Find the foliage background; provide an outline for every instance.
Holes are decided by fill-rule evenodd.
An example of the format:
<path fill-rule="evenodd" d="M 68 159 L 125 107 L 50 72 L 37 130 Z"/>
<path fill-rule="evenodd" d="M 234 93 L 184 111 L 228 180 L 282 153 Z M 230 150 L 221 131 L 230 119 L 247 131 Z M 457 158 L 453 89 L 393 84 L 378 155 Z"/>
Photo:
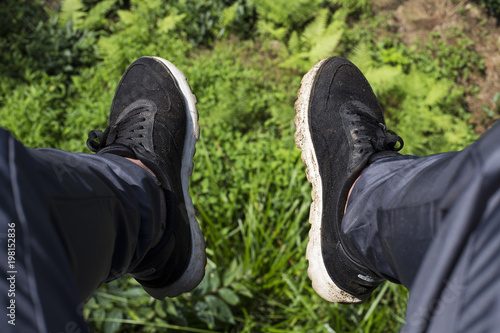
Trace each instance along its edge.
<path fill-rule="evenodd" d="M 454 43 L 443 42 L 439 35 L 430 35 L 424 45 L 406 45 L 397 34 L 388 33 L 386 16 L 376 15 L 369 0 L 179 0 L 80 0 L 50 1 L 8 0 L 0 9 L 0 14 L 7 23 L 0 26 L 0 124 L 29 147 L 51 147 L 78 152 L 89 152 L 84 144 L 89 130 L 105 127 L 114 90 L 123 72 L 132 61 L 143 55 L 156 55 L 168 59 L 184 72 L 198 100 L 202 136 L 197 148 L 191 190 L 200 223 L 207 239 L 209 261 L 205 279 L 193 292 L 161 302 L 150 298 L 132 278 L 124 277 L 102 286 L 85 306 L 84 313 L 92 330 L 98 332 L 161 332 L 169 330 L 189 332 L 395 332 L 404 322 L 407 291 L 397 285 L 385 284 L 374 293 L 371 300 L 360 306 L 329 304 L 313 293 L 307 273 L 306 250 L 311 186 L 306 181 L 299 151 L 293 141 L 293 106 L 302 75 L 316 62 L 327 56 L 338 55 L 347 57 L 360 67 L 372 85 L 386 113 L 388 126 L 405 139 L 404 154 L 423 155 L 461 149 L 477 138 L 465 97 L 476 93 L 475 86 L 462 84 L 470 75 L 485 76 L 484 59 L 475 52 L 473 41 L 464 37 L 456 38 Z M 500 10 L 494 1 L 485 0 L 472 4 L 497 17 Z M 498 93 L 492 107 L 485 107 L 484 121 L 497 119 L 500 104 Z"/>

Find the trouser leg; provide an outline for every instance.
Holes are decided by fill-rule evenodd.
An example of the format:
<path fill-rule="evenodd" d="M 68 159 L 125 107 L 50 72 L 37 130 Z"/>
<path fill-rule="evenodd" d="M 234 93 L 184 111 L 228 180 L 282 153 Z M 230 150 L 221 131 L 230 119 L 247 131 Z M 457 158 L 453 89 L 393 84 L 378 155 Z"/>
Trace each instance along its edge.
<path fill-rule="evenodd" d="M 439 205 L 440 200 L 459 175 L 464 158 L 456 153 L 447 153 L 420 158 L 405 156 L 381 159 L 365 169 L 353 189 L 342 224 L 343 242 L 355 258 L 374 272 L 390 281 L 402 284 L 410 288 L 424 254 L 432 241 L 441 219 Z"/>
<path fill-rule="evenodd" d="M 405 332 L 496 332 L 500 324 L 500 278 L 500 145 L 500 125 L 497 124 L 479 140 L 465 151 L 474 169 L 461 179 L 467 186 L 459 191 L 448 191 L 442 201 L 447 209 L 433 242 L 429 248 L 412 287 L 413 297 L 410 297 Z"/>
<path fill-rule="evenodd" d="M 427 253 L 412 287 L 404 332 L 496 332 L 500 324 L 499 312 L 500 308 L 500 180 L 497 172 L 495 177 L 486 177 L 484 182 L 476 182 L 470 178 L 476 191 L 475 198 L 465 194 L 459 199 L 458 204 L 448 214 Z M 488 187 L 496 186 L 496 190 L 490 192 Z M 500 154 L 496 154 L 497 162 L 500 158 Z M 483 194 L 490 198 L 485 200 Z"/>
<path fill-rule="evenodd" d="M 0 178 L 2 199 L 0 205 L 0 266 L 2 277 L 0 281 L 0 298 L 5 308 L 15 301 L 15 327 L 5 320 L 0 322 L 1 331 L 48 331 L 57 332 L 87 330 L 81 312 L 83 304 L 103 282 L 114 279 L 133 269 L 155 243 L 161 231 L 161 196 L 154 177 L 140 167 L 121 157 L 112 155 L 75 154 L 52 149 L 27 149 L 2 130 L 0 134 Z M 9 239 L 15 239 L 15 247 L 8 248 Z M 9 287 L 15 287 L 15 294 L 8 295 Z"/>
<path fill-rule="evenodd" d="M 343 224 L 345 244 L 354 258 L 390 281 L 401 283 L 411 290 L 405 332 L 433 331 L 438 332 L 475 331 L 479 322 L 485 327 L 493 328 L 497 317 L 487 314 L 499 310 L 500 288 L 497 278 L 500 274 L 500 214 L 499 210 L 500 194 L 500 127 L 497 125 L 479 140 L 462 152 L 441 154 L 422 158 L 406 157 L 379 160 L 365 170 L 354 188 Z"/>

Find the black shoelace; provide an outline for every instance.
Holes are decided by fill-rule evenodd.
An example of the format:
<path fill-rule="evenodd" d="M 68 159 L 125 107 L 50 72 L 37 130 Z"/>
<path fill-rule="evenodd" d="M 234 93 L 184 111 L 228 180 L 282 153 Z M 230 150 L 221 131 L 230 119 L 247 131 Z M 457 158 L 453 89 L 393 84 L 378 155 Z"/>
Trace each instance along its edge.
<path fill-rule="evenodd" d="M 93 130 L 89 132 L 87 141 L 86 143 L 88 148 L 93 152 L 97 152 L 103 148 L 105 147 L 106 141 L 109 131 L 109 126 L 104 132 L 100 130 Z"/>
<path fill-rule="evenodd" d="M 387 129 L 385 124 L 379 123 L 376 132 L 377 139 L 372 138 L 370 141 L 373 147 L 377 151 L 388 151 L 386 150 L 395 151 L 399 151 L 403 148 L 404 144 L 403 139 L 399 136 L 393 131 Z"/>
<path fill-rule="evenodd" d="M 147 120 L 145 115 L 143 114 L 149 111 L 147 108 L 139 107 L 137 109 L 137 113 L 123 119 L 113 126 L 108 126 L 104 132 L 100 130 L 93 130 L 88 133 L 87 146 L 92 152 L 97 152 L 105 147 L 114 143 L 121 144 L 125 146 L 136 145 L 144 146 L 142 141 L 145 136 L 147 129 L 146 131 L 145 123 Z"/>

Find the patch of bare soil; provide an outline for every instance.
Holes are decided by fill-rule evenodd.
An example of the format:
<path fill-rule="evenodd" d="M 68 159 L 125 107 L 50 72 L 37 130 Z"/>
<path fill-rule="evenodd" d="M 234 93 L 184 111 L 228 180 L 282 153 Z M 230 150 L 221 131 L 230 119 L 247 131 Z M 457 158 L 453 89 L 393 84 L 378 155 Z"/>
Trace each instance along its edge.
<path fill-rule="evenodd" d="M 54 9 L 56 6 L 60 6 L 62 0 L 44 0 L 44 6 L 50 9 Z"/>
<path fill-rule="evenodd" d="M 372 0 L 372 7 L 376 14 L 382 14 L 393 13 L 393 18 L 388 22 L 392 30 L 397 31 L 407 45 L 412 45 L 419 41 L 425 42 L 429 37 L 431 33 L 438 33 L 446 43 L 452 45 L 457 42 L 458 38 L 453 32 L 457 30 L 462 31 L 462 36 L 474 41 L 472 48 L 485 60 L 485 73 L 472 73 L 469 78 L 456 83 L 466 86 L 475 85 L 479 90 L 477 94 L 470 94 L 466 96 L 469 111 L 473 114 L 472 122 L 477 133 L 481 134 L 489 128 L 500 115 L 497 114 L 489 118 L 484 110 L 485 106 L 496 111 L 493 99 L 496 93 L 500 93 L 500 28 L 496 19 L 488 15 L 486 11 L 473 1 L 465 0 Z"/>

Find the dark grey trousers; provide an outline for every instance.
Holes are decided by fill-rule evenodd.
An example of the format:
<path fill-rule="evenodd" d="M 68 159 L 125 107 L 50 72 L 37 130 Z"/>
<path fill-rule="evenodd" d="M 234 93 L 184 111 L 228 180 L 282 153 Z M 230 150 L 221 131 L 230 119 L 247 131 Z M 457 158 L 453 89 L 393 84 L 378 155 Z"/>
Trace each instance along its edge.
<path fill-rule="evenodd" d="M 76 154 L 53 149 L 28 149 L 15 140 L 4 129 L 0 131 L 0 332 L 85 332 L 89 330 L 82 317 L 83 304 L 102 283 L 121 276 L 134 268 L 156 241 L 160 231 L 160 193 L 154 177 L 137 165 L 119 156 L 107 155 Z"/>
<path fill-rule="evenodd" d="M 353 190 L 343 222 L 344 244 L 354 259 L 389 281 L 402 284 L 410 290 L 410 298 L 403 332 L 496 332 L 500 325 L 500 127 L 498 123 L 479 140 L 461 152 L 446 153 L 420 158 L 409 156 L 402 156 L 378 160 L 364 170 Z"/>
<path fill-rule="evenodd" d="M 153 176 L 133 163 L 114 155 L 75 154 L 51 149 L 28 149 L 13 139 L 7 132 L 0 129 L 0 298 L 4 311 L 0 325 L 0 332 L 82 332 L 88 330 L 81 314 L 84 302 L 101 283 L 118 277 L 133 269 L 154 244 L 160 227 L 160 194 Z M 404 156 L 379 160 L 366 168 L 354 188 L 343 223 L 345 244 L 350 250 L 353 258 L 389 280 L 405 285 L 411 292 L 404 332 L 493 332 L 499 325 L 500 277 L 500 147 L 500 129 L 498 125 L 462 152 L 441 154 L 422 158 Z"/>

